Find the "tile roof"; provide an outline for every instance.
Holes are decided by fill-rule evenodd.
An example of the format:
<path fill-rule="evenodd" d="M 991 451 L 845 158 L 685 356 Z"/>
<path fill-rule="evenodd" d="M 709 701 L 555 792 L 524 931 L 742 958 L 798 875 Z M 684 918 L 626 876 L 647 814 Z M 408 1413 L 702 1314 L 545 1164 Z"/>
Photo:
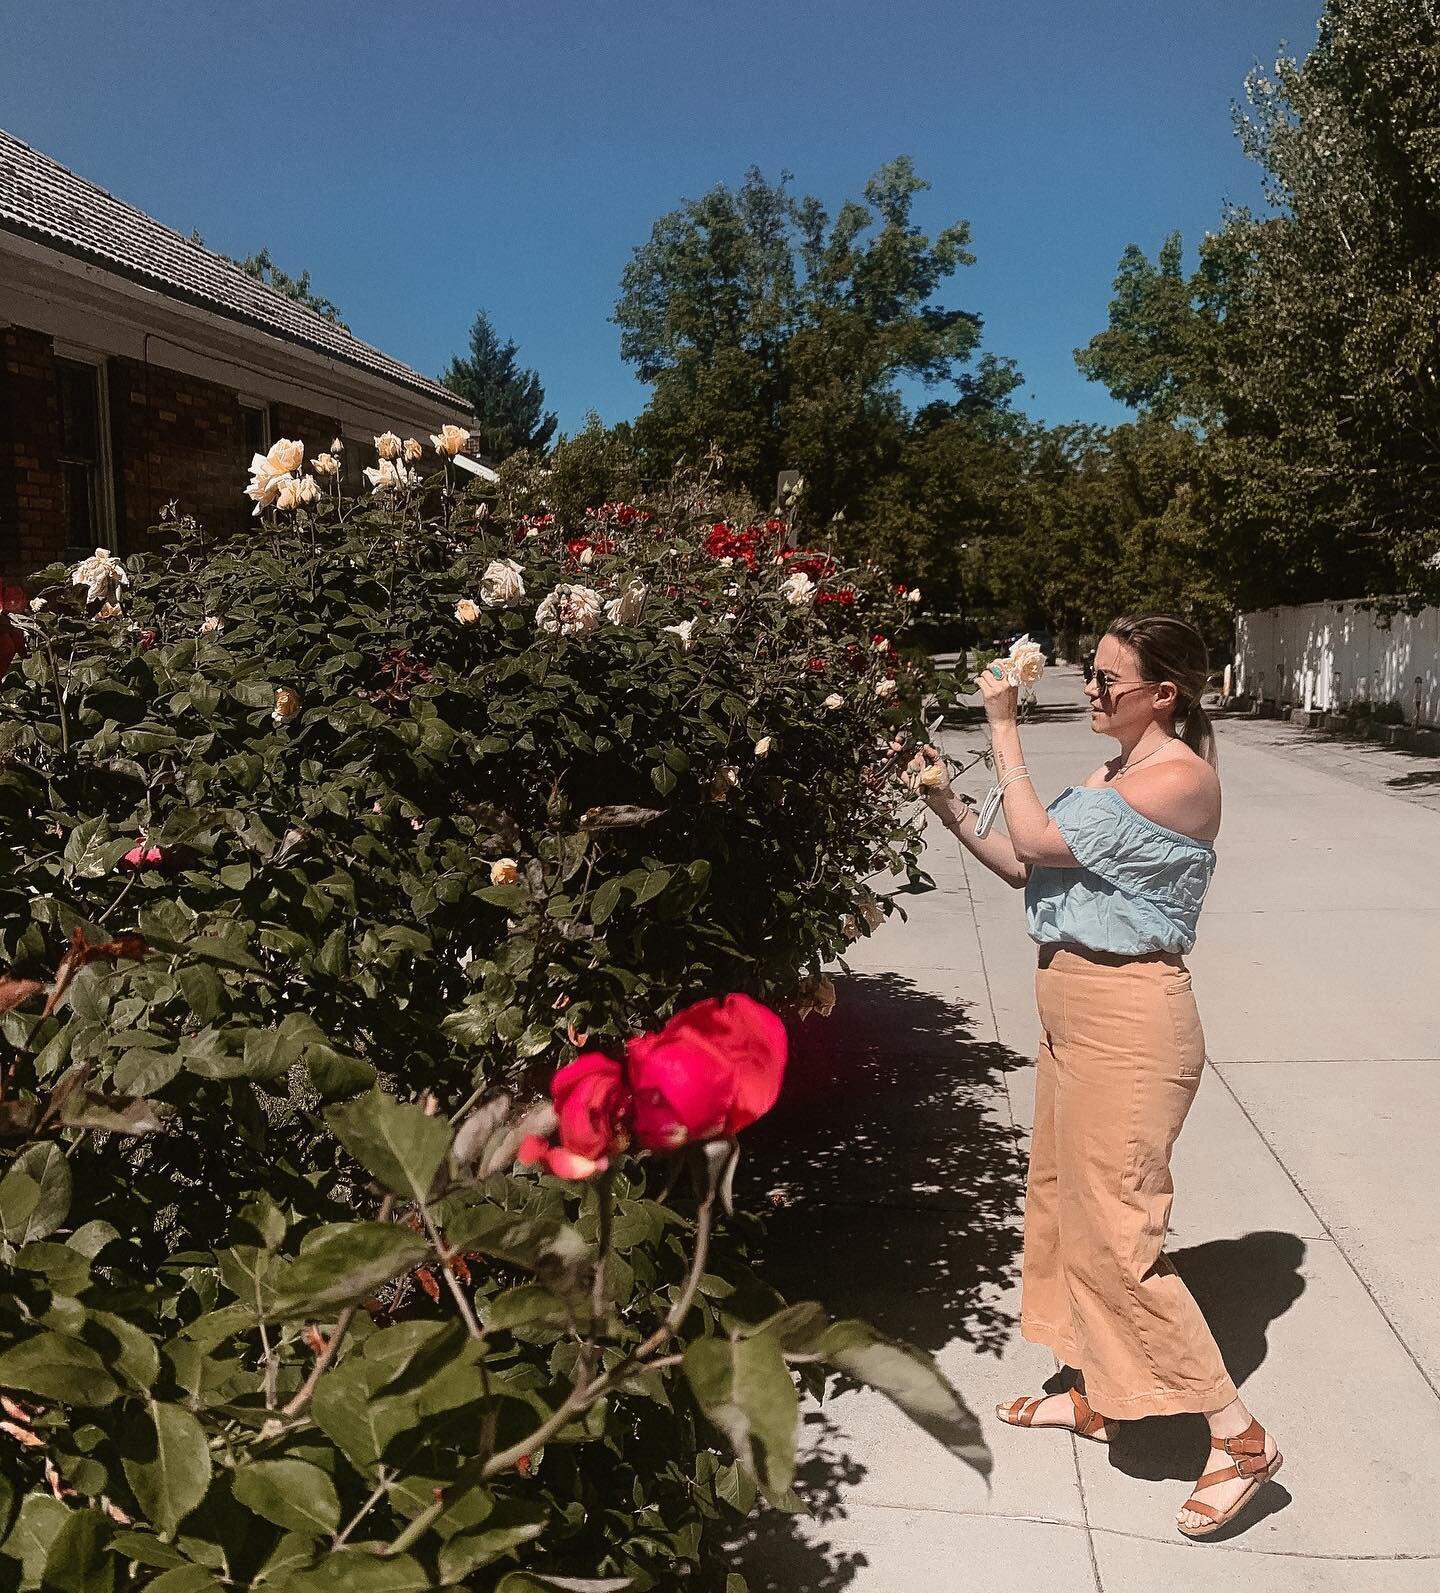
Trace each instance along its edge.
<path fill-rule="evenodd" d="M 453 411 L 470 409 L 466 400 L 245 273 L 232 262 L 168 228 L 0 129 L 0 227 L 106 268 L 172 297 L 310 348 L 419 393 Z"/>

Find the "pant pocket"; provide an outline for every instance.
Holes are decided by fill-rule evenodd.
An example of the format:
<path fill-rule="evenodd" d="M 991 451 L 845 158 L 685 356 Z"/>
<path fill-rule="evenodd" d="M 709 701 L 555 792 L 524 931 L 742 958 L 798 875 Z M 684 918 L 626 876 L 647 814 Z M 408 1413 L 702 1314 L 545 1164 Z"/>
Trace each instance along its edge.
<path fill-rule="evenodd" d="M 1164 1005 L 1168 1014 L 1175 1051 L 1176 1069 L 1181 1078 L 1198 1079 L 1203 1070 L 1205 1059 L 1205 1040 L 1189 975 L 1184 973 L 1166 984 Z"/>

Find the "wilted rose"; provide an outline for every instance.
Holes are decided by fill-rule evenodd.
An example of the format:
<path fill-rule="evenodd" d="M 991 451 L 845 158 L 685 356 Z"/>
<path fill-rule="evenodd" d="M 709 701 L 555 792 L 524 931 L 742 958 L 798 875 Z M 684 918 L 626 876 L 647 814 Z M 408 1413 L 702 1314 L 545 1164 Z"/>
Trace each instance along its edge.
<path fill-rule="evenodd" d="M 207 615 L 198 628 L 198 633 L 202 635 L 210 635 L 217 634 L 225 628 L 225 620 L 219 615 Z"/>
<path fill-rule="evenodd" d="M 896 681 L 892 679 L 882 679 L 875 684 L 874 693 L 877 698 L 885 699 L 895 694 L 897 687 Z"/>
<path fill-rule="evenodd" d="M 418 461 L 422 457 L 423 451 L 422 445 L 416 438 L 406 438 L 402 446 L 402 454 L 405 461 L 410 462 Z"/>
<path fill-rule="evenodd" d="M 503 857 L 492 862 L 490 869 L 490 877 L 492 885 L 501 886 L 517 884 L 519 880 L 519 869 L 517 860 L 511 857 Z"/>
<path fill-rule="evenodd" d="M 292 722 L 301 711 L 302 703 L 299 693 L 291 688 L 283 687 L 276 690 L 274 704 L 271 717 L 275 723 L 282 724 Z"/>
<path fill-rule="evenodd" d="M 837 995 L 833 981 L 828 975 L 823 974 L 806 981 L 800 993 L 798 1005 L 800 1017 L 808 1017 L 812 1012 L 828 1018 L 831 1014 L 836 1003 Z"/>
<path fill-rule="evenodd" d="M 464 429 L 455 425 L 447 423 L 442 426 L 440 433 L 431 435 L 430 439 L 437 452 L 451 458 L 456 457 L 470 440 L 470 433 Z"/>
<path fill-rule="evenodd" d="M 632 577 L 626 584 L 620 595 L 605 604 L 605 614 L 613 624 L 634 624 L 642 615 L 649 592 L 648 585 L 638 577 Z"/>
<path fill-rule="evenodd" d="M 767 735 L 756 741 L 754 745 L 754 755 L 758 758 L 765 758 L 769 753 L 773 744 L 773 737 Z"/>
<path fill-rule="evenodd" d="M 86 586 L 86 602 L 112 602 L 118 598 L 122 588 L 130 585 L 128 574 L 122 561 L 105 548 L 96 548 L 93 555 L 77 564 L 70 572 L 71 584 Z"/>
<path fill-rule="evenodd" d="M 480 608 L 474 601 L 468 598 L 462 598 L 457 603 L 454 611 L 456 620 L 463 624 L 472 624 L 477 622 L 480 616 Z"/>
<path fill-rule="evenodd" d="M 401 440 L 397 434 L 388 431 L 374 438 L 375 447 L 378 457 L 381 461 L 393 461 L 399 459 L 403 445 Z"/>
<path fill-rule="evenodd" d="M 510 606 L 524 599 L 525 591 L 522 568 L 514 559 L 492 559 L 480 578 L 480 600 L 488 607 Z"/>
<path fill-rule="evenodd" d="M 603 611 L 603 603 L 599 593 L 587 586 L 561 582 L 540 604 L 536 613 L 536 627 L 549 634 L 572 635 L 594 631 L 599 625 Z"/>
<path fill-rule="evenodd" d="M 337 436 L 332 439 L 330 446 L 330 453 L 338 455 L 344 451 L 344 444 L 341 437 Z"/>

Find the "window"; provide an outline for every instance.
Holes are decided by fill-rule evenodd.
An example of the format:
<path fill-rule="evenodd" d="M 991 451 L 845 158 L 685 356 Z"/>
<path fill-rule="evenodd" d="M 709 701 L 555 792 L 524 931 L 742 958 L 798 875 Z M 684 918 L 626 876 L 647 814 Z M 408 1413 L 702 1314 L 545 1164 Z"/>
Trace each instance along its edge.
<path fill-rule="evenodd" d="M 266 454 L 270 445 L 269 407 L 242 402 L 240 406 L 243 430 L 243 440 L 246 467 L 255 454 Z"/>
<path fill-rule="evenodd" d="M 110 522 L 103 407 L 103 380 L 100 366 L 63 359 L 57 361 L 60 445 L 58 454 L 61 482 L 62 506 L 70 545 L 93 547 L 99 537 L 107 535 Z"/>
<path fill-rule="evenodd" d="M 348 496 L 357 497 L 367 494 L 370 490 L 370 484 L 363 475 L 365 467 L 374 467 L 379 461 L 372 436 L 356 437 L 346 432 L 343 437 L 344 451 L 342 463 L 344 488 Z"/>

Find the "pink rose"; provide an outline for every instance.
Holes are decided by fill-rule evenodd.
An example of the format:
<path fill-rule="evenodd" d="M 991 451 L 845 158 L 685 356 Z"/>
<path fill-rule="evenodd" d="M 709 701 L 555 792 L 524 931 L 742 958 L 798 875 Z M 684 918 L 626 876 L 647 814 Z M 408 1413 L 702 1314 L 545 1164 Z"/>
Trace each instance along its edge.
<path fill-rule="evenodd" d="M 783 1024 L 775 1013 L 746 995 L 704 999 L 677 1014 L 657 1033 L 631 1041 L 626 1054 L 635 1104 L 635 1130 L 638 1141 L 648 1149 L 673 1150 L 687 1143 L 736 1133 L 770 1110 L 778 1097 L 789 1048 Z"/>
<path fill-rule="evenodd" d="M 122 861 L 128 866 L 135 868 L 158 868 L 164 866 L 167 861 L 167 855 L 162 848 L 147 845 L 143 839 L 124 855 Z"/>

